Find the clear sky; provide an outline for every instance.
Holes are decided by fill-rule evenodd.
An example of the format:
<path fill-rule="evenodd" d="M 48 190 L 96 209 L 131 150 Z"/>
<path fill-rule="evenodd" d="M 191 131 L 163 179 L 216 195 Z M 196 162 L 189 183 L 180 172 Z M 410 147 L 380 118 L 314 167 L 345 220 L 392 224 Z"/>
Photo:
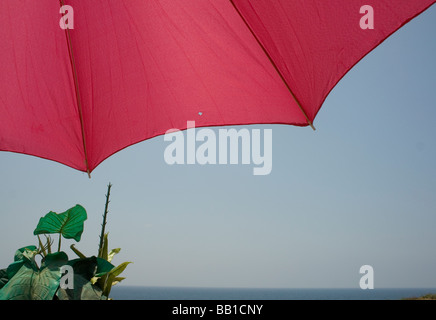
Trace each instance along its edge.
<path fill-rule="evenodd" d="M 128 148 L 107 159 L 93 172 L 91 181 L 85 174 L 60 164 L 30 156 L 0 152 L 0 269 L 12 263 L 15 249 L 37 243 L 33 231 L 40 217 L 51 211 L 62 212 L 78 203 L 86 208 L 88 216 L 81 242 L 75 246 L 88 255 L 96 255 L 107 184 L 113 184 L 107 229 L 111 248 L 122 247 L 121 253 L 115 257 L 114 264 L 133 260 L 123 275 L 128 278 L 120 285 L 218 287 L 359 288 L 359 267 L 369 264 L 374 268 L 374 287 L 436 287 L 436 15 L 435 5 L 395 34 L 360 62 L 333 90 L 315 120 L 317 130 L 281 125 L 255 125 L 246 128 L 273 129 L 273 169 L 269 176 L 253 176 L 252 165 L 168 165 L 164 160 L 164 151 L 169 143 L 160 136 Z M 77 256 L 68 248 L 72 241 L 64 241 L 63 247 L 71 259 Z"/>

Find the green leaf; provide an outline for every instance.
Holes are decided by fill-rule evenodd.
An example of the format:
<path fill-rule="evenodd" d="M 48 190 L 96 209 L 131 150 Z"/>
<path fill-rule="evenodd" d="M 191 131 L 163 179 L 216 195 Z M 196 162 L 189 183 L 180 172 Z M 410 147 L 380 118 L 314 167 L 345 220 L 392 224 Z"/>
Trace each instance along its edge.
<path fill-rule="evenodd" d="M 131 262 L 124 262 L 116 267 L 112 270 L 110 271 L 110 275 L 114 277 L 114 278 L 118 276 L 124 271 L 128 264 L 133 263 Z"/>
<path fill-rule="evenodd" d="M 64 238 L 69 239 L 73 239 L 79 242 L 81 238 L 82 232 L 83 234 L 84 222 L 87 218 L 87 214 L 84 208 L 80 205 L 76 205 L 75 207 L 71 208 L 65 212 L 58 214 L 51 211 L 39 220 L 39 223 L 34 231 L 34 235 L 43 234 L 47 234 L 60 233 Z"/>
<path fill-rule="evenodd" d="M 92 285 L 90 281 L 79 274 L 74 273 L 74 283 L 73 285 L 74 289 L 65 289 L 60 286 L 56 293 L 56 297 L 60 300 L 106 300 L 106 297 L 102 295 L 102 290 L 96 286 Z"/>
<path fill-rule="evenodd" d="M 95 275 L 97 268 L 97 262 L 95 257 L 90 257 L 88 258 L 83 258 L 85 259 L 80 258 L 71 260 L 68 263 L 68 265 L 72 266 L 74 270 L 74 274 L 75 276 L 79 275 L 89 281 Z"/>
<path fill-rule="evenodd" d="M 116 267 L 108 273 L 108 277 L 106 281 L 105 287 L 102 294 L 108 297 L 111 290 L 112 286 L 115 281 L 116 278 L 124 271 L 128 264 L 132 263 L 133 262 L 125 262 Z"/>
<path fill-rule="evenodd" d="M 14 258 L 14 262 L 8 266 L 7 271 L 7 275 L 8 279 L 12 279 L 12 278 L 26 262 L 30 263 L 32 265 L 36 268 L 37 268 L 36 263 L 34 260 L 34 256 L 37 254 L 37 250 L 36 246 L 28 246 L 18 249 L 15 253 Z"/>
<path fill-rule="evenodd" d="M 106 279 L 108 273 L 116 267 L 104 259 L 93 256 L 88 258 L 71 260 L 67 263 L 72 266 L 74 270 L 75 277 L 79 276 L 87 281 L 89 281 L 92 285 L 96 284 L 93 288 L 94 292 L 96 290 L 100 292 L 104 289 L 102 284 L 104 284 L 104 279 Z M 77 299 L 77 294 L 69 291 L 65 291 L 64 293 L 69 295 L 69 299 Z M 58 299 L 66 299 L 64 294 L 61 298 L 58 294 Z M 87 293 L 92 295 L 92 290 Z M 79 285 L 84 285 L 81 281 Z"/>
<path fill-rule="evenodd" d="M 105 275 L 111 271 L 115 268 L 115 266 L 106 260 L 99 258 L 97 258 L 97 270 L 95 275 L 96 277 L 100 277 Z"/>
<path fill-rule="evenodd" d="M 103 259 L 92 256 L 93 257 L 70 260 L 67 264 L 72 266 L 74 270 L 75 274 L 79 274 L 86 279 L 90 280 L 94 277 L 100 277 L 106 274 L 116 267 L 104 259 Z"/>
<path fill-rule="evenodd" d="M 23 251 L 23 264 L 19 270 L 14 275 L 0 290 L 0 300 L 52 300 L 59 286 L 61 275 L 60 267 L 65 263 L 68 258 L 64 252 L 59 252 L 52 254 L 48 254 L 45 258 L 40 269 L 38 269 L 34 261 L 25 256 L 25 253 L 29 253 L 29 251 Z"/>
<path fill-rule="evenodd" d="M 112 286 L 116 285 L 117 284 L 123 280 L 127 278 L 124 277 L 115 277 L 114 281 L 112 282 Z"/>
<path fill-rule="evenodd" d="M 27 246 L 19 249 L 15 252 L 14 256 L 14 260 L 15 262 L 23 260 L 25 257 L 29 259 L 33 257 L 34 255 L 34 253 L 37 249 L 37 247 L 33 245 L 29 246 Z"/>
<path fill-rule="evenodd" d="M 108 260 L 110 262 L 111 262 L 114 256 L 120 252 L 121 248 L 116 248 L 114 249 L 113 249 L 109 252 L 108 257 L 107 261 Z"/>
<path fill-rule="evenodd" d="M 56 253 L 49 254 L 43 259 L 41 265 L 41 269 L 48 267 L 51 268 L 59 268 L 64 265 L 68 264 L 68 257 L 66 253 L 64 252 L 54 252 Z"/>

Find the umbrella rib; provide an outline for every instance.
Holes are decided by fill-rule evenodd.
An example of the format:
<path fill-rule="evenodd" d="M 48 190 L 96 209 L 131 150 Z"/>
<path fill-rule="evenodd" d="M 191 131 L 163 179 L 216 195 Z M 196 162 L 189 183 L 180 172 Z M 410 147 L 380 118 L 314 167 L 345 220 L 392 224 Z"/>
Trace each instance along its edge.
<path fill-rule="evenodd" d="M 67 45 L 68 45 L 69 56 L 73 74 L 75 89 L 77 103 L 80 121 L 81 130 L 82 138 L 82 142 L 84 149 L 86 171 L 90 179 L 91 177 L 88 160 L 88 156 L 86 143 L 84 125 L 82 107 L 81 98 L 79 88 L 77 72 L 72 46 L 70 32 L 67 26 L 65 29 Z M 60 6 L 63 7 L 64 5 L 64 0 L 60 0 Z"/>
<path fill-rule="evenodd" d="M 313 130 L 316 130 L 312 122 L 303 108 L 301 104 L 291 89 L 289 85 L 285 79 L 282 73 L 262 43 L 241 13 L 234 2 L 234 0 L 229 0 L 232 5 L 251 33 L 263 51 L 278 74 L 290 93 L 300 109 L 304 115 L 306 119 L 306 120 Z"/>

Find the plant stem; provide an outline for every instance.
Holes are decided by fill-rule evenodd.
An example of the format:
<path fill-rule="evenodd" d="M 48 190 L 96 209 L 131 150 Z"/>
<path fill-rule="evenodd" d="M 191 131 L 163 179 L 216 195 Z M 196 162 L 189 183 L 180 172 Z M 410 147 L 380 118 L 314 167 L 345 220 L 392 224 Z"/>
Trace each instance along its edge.
<path fill-rule="evenodd" d="M 42 255 L 42 257 L 45 257 L 47 254 L 45 250 L 44 245 L 43 245 L 39 236 L 40 235 L 37 235 L 40 249 L 39 249 Z"/>
<path fill-rule="evenodd" d="M 110 201 L 109 200 L 110 194 L 110 190 L 112 186 L 110 182 L 108 185 L 108 190 L 106 196 L 105 210 L 104 210 L 102 227 L 101 231 L 99 247 L 98 253 L 98 257 L 101 257 L 102 255 L 103 244 L 105 231 L 105 228 L 107 221 L 108 206 Z"/>
<path fill-rule="evenodd" d="M 61 244 L 61 237 L 62 237 L 61 233 L 59 233 L 59 237 L 58 248 L 58 252 L 60 252 Z"/>

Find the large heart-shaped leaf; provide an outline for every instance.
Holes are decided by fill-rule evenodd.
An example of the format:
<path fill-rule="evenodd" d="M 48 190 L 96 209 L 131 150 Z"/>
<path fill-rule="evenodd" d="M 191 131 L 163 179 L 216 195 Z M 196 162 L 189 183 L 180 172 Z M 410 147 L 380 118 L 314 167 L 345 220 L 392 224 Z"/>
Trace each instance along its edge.
<path fill-rule="evenodd" d="M 65 212 L 58 214 L 51 211 L 39 220 L 39 223 L 34 231 L 34 235 L 43 234 L 47 234 L 60 233 L 64 238 L 69 239 L 73 239 L 80 242 L 81 235 L 83 231 L 84 226 L 84 222 L 87 218 L 87 214 L 85 209 L 79 205 L 74 206 L 76 207 L 71 208 Z"/>
<path fill-rule="evenodd" d="M 79 274 L 74 274 L 74 289 L 69 289 L 60 287 L 56 293 L 57 299 L 62 300 L 107 300 L 107 297 L 102 295 L 102 291 L 99 287 L 95 286 L 88 280 Z"/>
<path fill-rule="evenodd" d="M 76 259 L 68 261 L 68 265 L 70 265 L 73 267 L 75 274 L 79 274 L 83 277 L 89 280 L 94 277 L 100 277 L 106 274 L 116 267 L 109 262 L 101 258 L 93 256 L 88 258 Z"/>
<path fill-rule="evenodd" d="M 40 269 L 30 260 L 23 256 L 23 264 L 21 267 L 15 274 L 0 290 L 0 300 L 52 300 L 59 286 L 61 275 L 61 266 L 65 264 L 68 260 L 67 255 L 63 252 L 59 252 L 52 254 L 48 254 L 45 258 Z"/>

